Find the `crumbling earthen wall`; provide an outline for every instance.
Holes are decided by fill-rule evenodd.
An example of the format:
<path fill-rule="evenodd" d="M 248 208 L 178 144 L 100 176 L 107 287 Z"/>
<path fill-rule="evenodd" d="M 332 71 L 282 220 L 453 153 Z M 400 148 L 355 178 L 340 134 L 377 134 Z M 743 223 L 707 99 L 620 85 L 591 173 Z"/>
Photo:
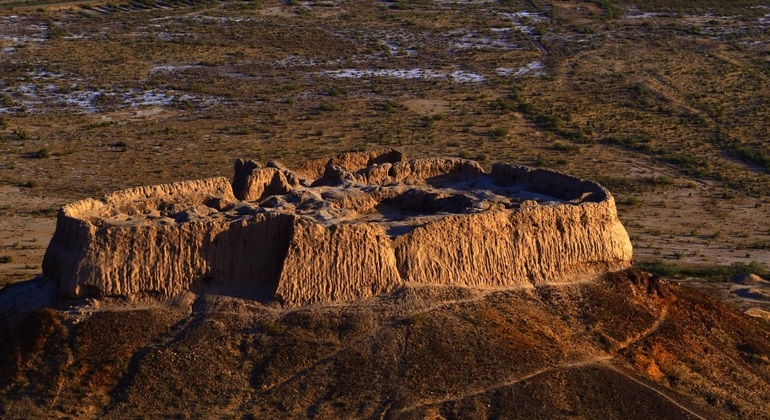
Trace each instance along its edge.
<path fill-rule="evenodd" d="M 406 282 L 464 285 L 474 287 L 517 287 L 579 281 L 631 265 L 632 253 L 627 233 L 619 221 L 612 196 L 598 184 L 552 171 L 496 163 L 488 174 L 475 162 L 459 159 L 430 159 L 406 161 L 400 153 L 384 151 L 377 153 L 343 155 L 329 160 L 323 171 L 313 168 L 314 178 L 304 178 L 274 163 L 265 167 L 255 162 L 237 161 L 234 181 L 218 178 L 131 189 L 110 194 L 102 200 L 87 199 L 67 205 L 60 211 L 56 232 L 44 259 L 44 275 L 59 282 L 60 292 L 69 296 L 168 297 L 186 290 L 220 293 L 282 302 L 287 305 L 353 300 L 389 292 Z"/>

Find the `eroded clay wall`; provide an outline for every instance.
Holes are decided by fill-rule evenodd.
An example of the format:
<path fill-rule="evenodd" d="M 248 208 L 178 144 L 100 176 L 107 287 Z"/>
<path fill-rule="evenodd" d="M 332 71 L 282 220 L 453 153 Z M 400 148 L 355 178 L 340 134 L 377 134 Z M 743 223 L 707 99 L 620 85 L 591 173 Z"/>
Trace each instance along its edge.
<path fill-rule="evenodd" d="M 583 280 L 605 272 L 629 267 L 632 256 L 632 249 L 625 230 L 619 221 L 610 203 L 590 203 L 577 206 L 535 206 L 522 209 L 515 213 L 499 212 L 451 216 L 418 228 L 396 240 L 396 253 L 399 269 L 405 281 L 428 283 L 455 284 L 478 287 L 506 287 L 561 283 Z"/>
<path fill-rule="evenodd" d="M 397 234 L 390 234 L 377 222 L 348 220 L 332 224 L 294 213 L 231 213 L 170 223 L 136 222 L 127 217 L 153 211 L 152 207 L 180 201 L 190 204 L 217 202 L 218 209 L 239 205 L 228 180 L 221 178 L 137 188 L 109 194 L 103 201 L 89 199 L 69 204 L 60 212 L 56 231 L 44 259 L 44 275 L 59 282 L 60 292 L 68 296 L 169 297 L 186 290 L 222 293 L 245 297 L 275 299 L 293 307 L 318 302 L 349 301 L 388 292 L 406 282 L 454 284 L 476 287 L 516 287 L 577 281 L 631 265 L 632 251 L 628 235 L 618 219 L 613 198 L 600 185 L 551 171 L 496 164 L 490 176 L 499 184 L 522 184 L 532 191 L 556 195 L 568 201 L 550 206 L 527 202 L 514 209 L 495 207 L 487 211 L 439 215 Z M 373 184 L 430 178 L 444 174 L 486 176 L 474 161 L 433 159 L 429 160 L 378 164 L 364 170 L 356 169 L 355 179 L 375 178 Z M 340 190 L 336 202 L 363 211 L 374 211 L 374 202 L 361 190 Z M 249 168 L 252 183 L 248 185 L 263 195 L 283 169 Z M 105 223 L 116 214 L 127 219 Z"/>

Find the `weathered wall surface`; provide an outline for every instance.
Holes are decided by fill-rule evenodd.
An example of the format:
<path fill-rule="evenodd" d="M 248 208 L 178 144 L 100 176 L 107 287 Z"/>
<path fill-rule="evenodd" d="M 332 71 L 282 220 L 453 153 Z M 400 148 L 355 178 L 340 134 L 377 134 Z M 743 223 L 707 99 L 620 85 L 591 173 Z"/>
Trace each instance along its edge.
<path fill-rule="evenodd" d="M 617 217 L 613 198 L 600 185 L 556 172 L 497 164 L 488 175 L 476 162 L 456 159 L 401 160 L 401 155 L 387 154 L 382 163 L 359 169 L 381 155 L 371 154 L 361 157 L 336 157 L 350 169 L 331 164 L 317 179 L 300 179 L 286 169 L 242 162 L 236 165 L 236 180 L 218 178 L 131 189 L 110 194 L 103 200 L 85 199 L 62 208 L 56 230 L 42 265 L 46 277 L 58 280 L 60 292 L 68 296 L 167 297 L 186 291 L 223 293 L 264 300 L 274 299 L 292 307 L 317 302 L 356 300 L 391 291 L 405 282 L 455 284 L 476 287 L 515 287 L 578 281 L 630 266 L 633 251 L 627 234 Z M 480 191 L 445 190 L 429 185 L 437 179 L 470 181 Z M 521 190 L 523 197 L 546 193 L 547 203 L 501 195 Z"/>
<path fill-rule="evenodd" d="M 276 295 L 283 302 L 292 303 L 354 300 L 388 292 L 403 284 L 396 267 L 396 260 L 391 241 L 379 224 L 352 224 L 325 226 L 303 220 L 296 224 L 289 249 L 279 281 Z"/>
<path fill-rule="evenodd" d="M 478 287 L 524 286 L 579 281 L 602 273 L 627 267 L 632 257 L 632 249 L 625 230 L 618 220 L 610 203 L 593 203 L 579 206 L 534 206 L 512 213 L 502 211 L 470 215 L 454 215 L 418 228 L 396 240 L 396 253 L 400 271 L 406 281 L 426 283 L 457 284 Z"/>

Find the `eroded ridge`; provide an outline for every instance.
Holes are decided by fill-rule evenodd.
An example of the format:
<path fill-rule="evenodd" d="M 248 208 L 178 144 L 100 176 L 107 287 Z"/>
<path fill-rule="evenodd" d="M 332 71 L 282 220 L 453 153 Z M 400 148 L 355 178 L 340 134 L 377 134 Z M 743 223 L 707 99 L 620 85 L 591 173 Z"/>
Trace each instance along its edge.
<path fill-rule="evenodd" d="M 475 161 L 459 159 L 430 159 L 408 160 L 397 150 L 343 154 L 331 159 L 311 162 L 293 171 L 273 162 L 236 161 L 234 179 L 216 178 L 137 188 L 112 193 L 100 200 L 88 199 L 69 204 L 60 211 L 56 231 L 43 262 L 44 275 L 58 281 L 60 292 L 71 297 L 169 297 L 185 291 L 222 293 L 298 306 L 312 303 L 355 300 L 391 291 L 406 282 L 464 285 L 474 287 L 516 287 L 581 281 L 631 265 L 632 249 L 627 233 L 618 219 L 611 194 L 598 184 L 553 171 L 498 163 L 488 173 Z"/>

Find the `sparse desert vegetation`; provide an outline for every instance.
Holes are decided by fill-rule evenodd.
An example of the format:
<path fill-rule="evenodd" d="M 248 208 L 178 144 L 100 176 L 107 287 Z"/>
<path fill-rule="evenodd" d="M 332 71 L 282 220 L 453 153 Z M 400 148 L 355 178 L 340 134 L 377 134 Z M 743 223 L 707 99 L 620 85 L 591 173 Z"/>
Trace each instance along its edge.
<path fill-rule="evenodd" d="M 235 157 L 274 159 L 290 164 L 342 151 L 394 146 L 415 157 L 440 155 L 550 167 L 606 183 L 615 194 L 624 221 L 634 241 L 637 262 L 665 259 L 684 266 L 720 266 L 770 260 L 768 248 L 750 245 L 767 243 L 769 138 L 768 125 L 770 11 L 762 2 L 501 1 L 456 2 L 252 1 L 157 1 L 48 3 L 3 0 L 0 9 L 0 181 L 10 190 L 7 203 L 22 213 L 41 198 L 57 204 L 126 187 L 228 174 Z M 5 264 L 0 273 L 6 281 L 14 273 Z M 43 255 L 39 250 L 29 262 L 35 266 Z M 705 233 L 718 230 L 724 233 L 716 238 Z M 2 238 L 6 247 L 18 238 Z"/>
<path fill-rule="evenodd" d="M 764 414 L 770 352 L 764 320 L 770 320 L 769 283 L 741 275 L 770 276 L 770 4 L 760 0 L 420 0 L 416 1 L 284 0 L 0 0 L 0 287 L 36 276 L 62 204 L 125 188 L 231 174 L 234 159 L 278 160 L 288 166 L 341 152 L 394 147 L 415 158 L 442 156 L 545 167 L 596 180 L 610 189 L 633 246 L 636 265 L 655 274 L 691 284 L 758 318 L 750 319 L 688 289 L 631 271 L 587 285 L 482 293 L 472 290 L 408 288 L 368 305 L 293 312 L 210 296 L 171 309 L 128 305 L 125 312 L 99 311 L 96 306 L 64 311 L 40 310 L 18 325 L 30 341 L 12 340 L 17 331 L 0 325 L 0 388 L 0 415 L 96 417 L 118 413 L 171 415 L 183 412 L 229 415 L 239 410 L 257 417 L 293 415 L 318 416 L 455 417 L 496 416 L 493 406 L 532 417 L 539 405 L 551 407 L 550 417 L 621 417 L 630 410 L 651 417 L 757 417 Z M 515 407 L 503 405 L 543 390 L 561 390 L 547 403 L 535 398 Z M 455 376 L 457 365 L 481 369 Z M 364 367 L 377 374 L 374 379 L 359 375 Z M 174 375 L 193 370 L 211 375 Z M 611 400 L 605 407 L 585 403 Z M 600 388 L 570 386 L 598 383 Z M 195 404 L 181 408 L 185 397 Z"/>

